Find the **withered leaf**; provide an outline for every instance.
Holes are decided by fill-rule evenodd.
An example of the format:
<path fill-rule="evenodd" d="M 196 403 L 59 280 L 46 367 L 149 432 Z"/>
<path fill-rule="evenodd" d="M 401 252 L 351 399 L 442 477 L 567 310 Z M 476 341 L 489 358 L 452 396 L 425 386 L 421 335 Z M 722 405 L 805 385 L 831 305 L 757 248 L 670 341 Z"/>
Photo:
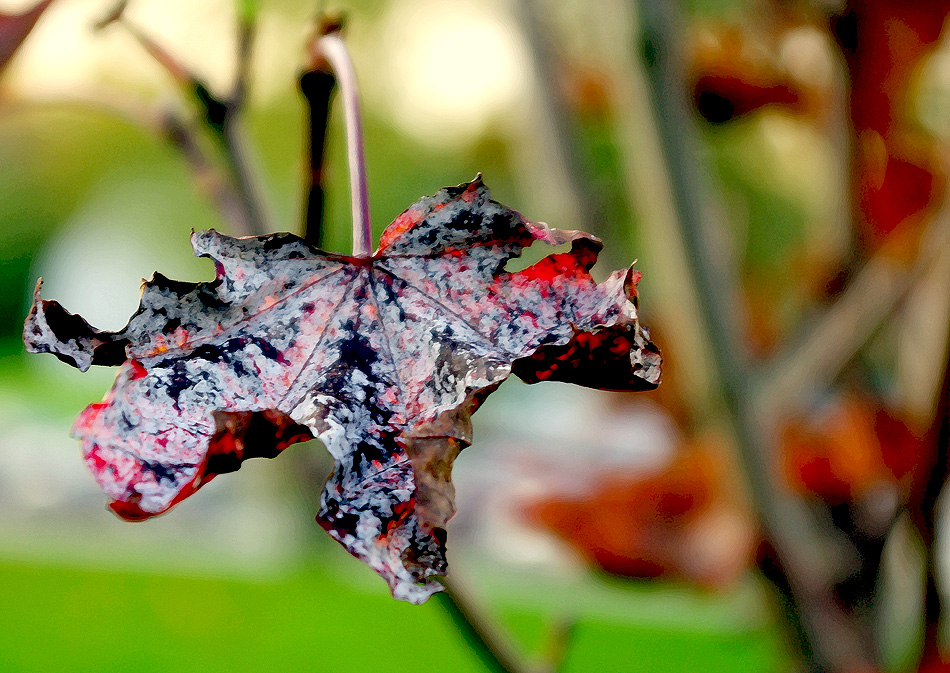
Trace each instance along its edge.
<path fill-rule="evenodd" d="M 216 475 L 236 469 L 251 456 L 273 457 L 289 444 L 313 436 L 323 440 L 337 464 L 323 491 L 318 521 L 330 534 L 387 580 L 395 597 L 420 603 L 441 586 L 429 578 L 445 572 L 443 525 L 455 510 L 450 471 L 455 455 L 471 442 L 470 414 L 512 371 L 526 381 L 559 380 L 618 390 L 648 389 L 658 385 L 661 357 L 637 322 L 635 270 L 616 271 L 600 286 L 588 274 L 602 243 L 586 233 L 548 229 L 491 200 L 480 178 L 420 200 L 388 226 L 373 257 L 356 258 L 322 252 L 290 233 L 236 239 L 210 231 L 192 234 L 195 253 L 215 260 L 217 272 L 214 282 L 192 284 L 172 281 L 156 273 L 145 285 L 139 310 L 120 332 L 102 332 L 37 294 L 24 329 L 29 351 L 50 352 L 83 370 L 92 364 L 121 365 L 115 385 L 103 402 L 86 408 L 74 426 L 87 463 L 120 517 L 139 519 L 162 513 Z M 517 274 L 504 271 L 505 263 L 536 239 L 552 245 L 571 242 L 571 251 L 549 256 Z"/>

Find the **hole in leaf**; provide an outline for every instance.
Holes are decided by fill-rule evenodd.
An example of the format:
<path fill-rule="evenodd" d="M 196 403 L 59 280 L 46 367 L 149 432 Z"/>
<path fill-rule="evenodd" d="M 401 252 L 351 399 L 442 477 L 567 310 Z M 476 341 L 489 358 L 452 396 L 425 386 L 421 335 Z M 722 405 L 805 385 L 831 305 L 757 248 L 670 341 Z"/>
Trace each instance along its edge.
<path fill-rule="evenodd" d="M 531 245 L 524 249 L 520 257 L 513 258 L 508 261 L 505 266 L 505 271 L 511 273 L 516 273 L 522 271 L 550 255 L 565 253 L 571 251 L 572 243 L 567 243 L 552 247 L 548 244 L 541 241 L 536 241 Z"/>

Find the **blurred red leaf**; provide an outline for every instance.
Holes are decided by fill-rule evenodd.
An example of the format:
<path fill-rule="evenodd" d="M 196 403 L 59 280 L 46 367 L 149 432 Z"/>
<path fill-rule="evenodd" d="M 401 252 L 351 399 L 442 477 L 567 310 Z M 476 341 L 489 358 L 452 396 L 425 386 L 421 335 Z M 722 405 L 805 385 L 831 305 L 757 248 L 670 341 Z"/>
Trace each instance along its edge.
<path fill-rule="evenodd" d="M 156 275 L 144 287 L 140 308 L 121 332 L 101 332 L 38 294 L 23 334 L 31 352 L 50 352 L 83 370 L 92 364 L 121 365 L 116 384 L 103 402 L 86 408 L 74 426 L 88 464 L 119 515 L 134 520 L 161 514 L 218 474 L 235 470 L 249 457 L 273 457 L 292 442 L 320 437 L 337 462 L 323 493 L 318 521 L 336 540 L 383 575 L 396 597 L 419 603 L 442 587 L 430 578 L 445 571 L 443 526 L 455 511 L 451 466 L 459 451 L 471 442 L 470 414 L 512 372 L 529 382 L 556 380 L 616 390 L 643 390 L 658 385 L 661 357 L 637 322 L 635 270 L 616 271 L 600 286 L 588 275 L 602 244 L 584 232 L 551 230 L 493 201 L 479 179 L 419 200 L 387 227 L 375 256 L 358 258 L 326 253 L 289 234 L 234 239 L 212 231 L 193 234 L 195 252 L 214 259 L 218 277 L 211 283 L 181 283 Z M 573 244 L 569 252 L 549 256 L 523 271 L 508 274 L 503 266 L 534 241 Z"/>
<path fill-rule="evenodd" d="M 895 231 L 920 223 L 920 214 L 936 205 L 944 196 L 944 171 L 932 141 L 920 132 L 909 111 L 909 92 L 923 59 L 931 53 L 942 32 L 950 7 L 949 0 L 923 0 L 917 3 L 898 0 L 850 0 L 841 14 L 835 17 L 831 27 L 846 60 L 850 84 L 850 114 L 856 140 L 854 186 L 862 217 L 861 239 L 866 248 L 873 250 Z"/>
<path fill-rule="evenodd" d="M 900 487 L 906 493 L 923 475 L 919 473 L 926 467 L 931 451 L 930 445 L 902 420 L 873 399 L 850 395 L 842 398 L 820 413 L 789 419 L 782 432 L 783 459 L 786 482 L 798 493 L 818 497 L 831 504 L 853 502 L 878 484 L 889 483 Z"/>

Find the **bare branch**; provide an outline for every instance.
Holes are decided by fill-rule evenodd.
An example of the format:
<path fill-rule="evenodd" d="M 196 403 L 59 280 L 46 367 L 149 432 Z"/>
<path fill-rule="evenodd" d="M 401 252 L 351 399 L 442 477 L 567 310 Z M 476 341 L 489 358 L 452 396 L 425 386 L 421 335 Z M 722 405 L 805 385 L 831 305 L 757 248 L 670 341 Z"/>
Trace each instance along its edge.
<path fill-rule="evenodd" d="M 757 413 L 764 419 L 775 420 L 782 411 L 800 404 L 809 391 L 820 390 L 831 384 L 853 357 L 872 337 L 919 280 L 936 262 L 940 251 L 950 244 L 950 208 L 945 208 L 928 225 L 922 239 L 919 253 L 911 265 L 900 262 L 884 248 L 868 261 L 837 300 L 817 318 L 809 322 L 803 330 L 804 334 L 785 350 L 774 357 L 761 373 L 754 397 L 757 401 Z"/>
<path fill-rule="evenodd" d="M 593 187 L 576 120 L 557 78 L 561 57 L 555 46 L 557 42 L 550 32 L 550 27 L 545 20 L 546 13 L 538 0 L 522 0 L 512 3 L 513 13 L 528 48 L 535 77 L 533 81 L 540 110 L 536 123 L 542 128 L 542 137 L 551 162 L 545 164 L 545 170 L 558 176 L 565 193 L 565 199 L 570 205 L 570 213 L 578 228 L 603 235 L 603 200 Z"/>
<path fill-rule="evenodd" d="M 235 232 L 241 235 L 263 234 L 270 232 L 261 204 L 258 179 L 247 156 L 248 151 L 241 118 L 247 95 L 250 59 L 255 31 L 250 17 L 242 17 L 238 46 L 238 67 L 232 93 L 227 100 L 221 100 L 213 94 L 204 82 L 124 15 L 129 0 L 123 0 L 95 27 L 102 29 L 113 24 L 119 24 L 132 35 L 149 54 L 165 69 L 187 98 L 197 105 L 201 123 L 213 138 L 221 154 L 230 181 L 241 205 L 240 212 L 228 212 L 228 220 L 235 225 Z"/>
<path fill-rule="evenodd" d="M 468 643 L 489 669 L 497 673 L 556 673 L 563 662 L 570 636 L 572 625 L 560 625 L 552 634 L 551 645 L 540 663 L 531 663 L 521 650 L 478 602 L 456 575 L 451 580 L 447 577 L 440 580 L 447 591 L 434 596 L 447 611 L 461 630 Z"/>
<path fill-rule="evenodd" d="M 233 187 L 207 154 L 193 125 L 173 114 L 167 114 L 161 122 L 161 130 L 170 144 L 179 150 L 191 169 L 200 190 L 206 193 L 235 232 L 241 235 L 250 235 L 242 200 Z"/>

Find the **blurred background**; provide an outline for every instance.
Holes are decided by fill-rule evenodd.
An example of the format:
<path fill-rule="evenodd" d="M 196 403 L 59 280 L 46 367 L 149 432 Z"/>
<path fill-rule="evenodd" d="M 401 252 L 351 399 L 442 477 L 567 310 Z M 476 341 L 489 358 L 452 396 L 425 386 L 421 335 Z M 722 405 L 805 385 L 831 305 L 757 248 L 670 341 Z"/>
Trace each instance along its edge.
<path fill-rule="evenodd" d="M 0 0 L 0 542 L 0 671 L 644 671 L 947 671 L 939 610 L 949 559 L 940 499 L 950 441 L 947 352 L 950 329 L 950 217 L 945 200 L 950 133 L 950 45 L 943 37 L 947 0 L 629 0 L 379 0 L 316 7 L 310 0 L 136 0 L 118 10 L 110 0 Z M 275 461 L 251 461 L 156 520 L 130 525 L 112 516 L 68 433 L 74 417 L 109 388 L 115 373 L 102 368 L 82 374 L 50 357 L 26 356 L 20 337 L 34 283 L 42 275 L 45 294 L 103 329 L 119 329 L 137 307 L 140 282 L 156 269 L 172 279 L 211 279 L 211 262 L 192 258 L 191 229 L 302 231 L 309 183 L 307 105 L 298 85 L 318 9 L 346 12 L 345 34 L 360 78 L 374 234 L 416 199 L 482 174 L 496 199 L 551 227 L 592 231 L 607 243 L 595 277 L 638 260 L 642 319 L 665 354 L 664 380 L 658 391 L 631 395 L 509 380 L 475 416 L 475 442 L 455 463 L 459 511 L 448 527 L 452 593 L 417 607 L 391 600 L 383 582 L 329 538 L 312 520 L 330 460 L 318 442 L 293 446 Z M 320 243 L 331 252 L 351 250 L 343 116 L 332 106 L 322 172 L 327 196 Z M 224 130 L 209 123 L 220 100 L 231 106 Z M 236 80 L 247 96 L 229 97 Z"/>

